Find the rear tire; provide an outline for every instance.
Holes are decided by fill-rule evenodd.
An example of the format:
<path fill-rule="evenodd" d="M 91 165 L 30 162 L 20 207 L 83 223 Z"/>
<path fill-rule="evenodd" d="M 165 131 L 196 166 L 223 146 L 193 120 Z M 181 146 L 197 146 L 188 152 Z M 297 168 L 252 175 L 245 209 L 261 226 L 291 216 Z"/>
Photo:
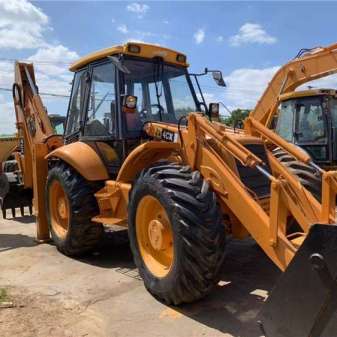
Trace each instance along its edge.
<path fill-rule="evenodd" d="M 209 184 L 203 179 L 198 171 L 192 172 L 189 167 L 183 167 L 176 164 L 160 163 L 143 171 L 134 185 L 130 196 L 129 213 L 129 228 L 130 244 L 136 265 L 148 291 L 160 300 L 168 304 L 178 304 L 196 301 L 207 295 L 218 281 L 219 271 L 223 263 L 225 252 L 225 229 L 215 193 L 211 191 Z M 137 212 L 141 212 L 138 206 L 143 204 L 145 200 L 153 200 L 160 203 L 168 217 L 172 234 L 173 257 L 172 262 L 166 274 L 156 274 L 144 260 L 144 256 L 140 249 L 140 239 L 137 235 L 137 227 L 140 221 Z M 147 209 L 143 216 L 148 217 L 152 209 Z"/>
<path fill-rule="evenodd" d="M 103 232 L 103 225 L 91 222 L 91 218 L 99 213 L 98 206 L 94 194 L 100 187 L 87 181 L 72 168 L 65 163 L 61 162 L 50 169 L 47 180 L 46 191 L 47 218 L 52 238 L 58 250 L 68 256 L 78 256 L 88 252 L 95 248 L 101 239 Z M 64 203 L 59 205 L 60 200 Z M 56 209 L 61 208 L 60 212 Z"/>
<path fill-rule="evenodd" d="M 302 185 L 319 201 L 321 201 L 321 197 L 322 179 L 321 174 L 316 170 L 310 166 L 298 160 L 289 154 L 281 148 L 277 148 L 273 151 L 273 155 L 295 175 L 298 177 Z"/>

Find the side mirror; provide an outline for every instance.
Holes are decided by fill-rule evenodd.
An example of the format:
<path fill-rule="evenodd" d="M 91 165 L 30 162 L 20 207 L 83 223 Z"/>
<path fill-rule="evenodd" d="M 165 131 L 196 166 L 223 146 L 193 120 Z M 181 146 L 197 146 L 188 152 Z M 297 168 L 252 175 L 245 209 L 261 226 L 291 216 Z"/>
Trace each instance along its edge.
<path fill-rule="evenodd" d="M 218 86 L 226 87 L 226 84 L 223 78 L 222 72 L 220 71 L 213 71 L 212 74 L 214 80 Z"/>
<path fill-rule="evenodd" d="M 220 112 L 219 114 L 220 109 L 219 107 L 219 103 L 210 103 L 209 105 L 209 109 L 210 117 L 211 121 L 219 121 L 219 116 Z"/>
<path fill-rule="evenodd" d="M 130 113 L 134 113 L 136 112 L 137 102 L 138 99 L 137 96 L 129 95 L 125 95 L 123 101 L 123 112 Z"/>

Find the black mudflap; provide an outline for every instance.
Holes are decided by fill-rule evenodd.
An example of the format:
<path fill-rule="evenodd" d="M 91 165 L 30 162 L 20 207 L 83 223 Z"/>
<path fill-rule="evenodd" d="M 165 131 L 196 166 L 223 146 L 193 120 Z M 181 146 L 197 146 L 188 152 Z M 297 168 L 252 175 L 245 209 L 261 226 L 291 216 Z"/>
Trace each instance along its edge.
<path fill-rule="evenodd" d="M 277 282 L 271 294 L 265 304 L 260 314 L 260 320 L 261 328 L 266 337 L 337 337 L 337 331 L 337 225 L 313 225 L 307 237 L 287 269 Z"/>

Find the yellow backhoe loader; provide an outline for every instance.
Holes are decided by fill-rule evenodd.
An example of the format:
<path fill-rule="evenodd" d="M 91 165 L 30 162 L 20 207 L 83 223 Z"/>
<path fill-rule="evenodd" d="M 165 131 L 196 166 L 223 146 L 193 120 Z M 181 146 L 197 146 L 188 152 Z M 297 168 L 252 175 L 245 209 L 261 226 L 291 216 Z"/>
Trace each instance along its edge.
<path fill-rule="evenodd" d="M 25 215 L 25 209 L 28 210 L 30 215 L 32 215 L 32 201 L 33 195 L 32 190 L 32 186 L 24 183 L 25 168 L 21 154 L 24 153 L 24 143 L 17 138 L 13 137 L 8 138 L 0 138 L 0 206 L 3 218 L 7 218 L 7 210 L 10 210 L 13 218 L 17 216 L 16 209 L 19 208 L 21 217 Z M 66 117 L 55 114 L 48 115 L 54 134 L 64 134 L 65 118 Z"/>
<path fill-rule="evenodd" d="M 161 301 L 176 305 L 197 300 L 207 295 L 218 280 L 218 273 L 224 262 L 226 233 L 240 239 L 250 235 L 278 267 L 285 272 L 284 277 L 295 275 L 289 288 L 293 296 L 288 300 L 300 302 L 299 296 L 305 292 L 312 297 L 312 290 L 318 287 L 321 295 L 313 300 L 314 306 L 308 305 L 301 316 L 306 324 L 300 325 L 290 306 L 280 302 L 279 310 L 289 317 L 286 325 L 280 323 L 273 300 L 262 317 L 262 327 L 268 336 L 309 336 L 312 329 L 322 330 L 322 320 L 316 324 L 317 311 L 326 306 L 328 294 L 334 291 L 337 261 L 333 253 L 337 250 L 337 232 L 335 213 L 337 185 L 336 172 L 317 168 L 309 156 L 266 127 L 273 111 L 264 107 L 280 93 L 293 90 L 295 86 L 337 71 L 337 45 L 324 48 L 291 62 L 279 71 L 275 81 L 262 98 L 253 114 L 247 119 L 244 130 L 233 130 L 215 121 L 218 113 L 218 105 L 213 103 L 208 108 L 204 101 L 200 102 L 192 84 L 186 56 L 179 52 L 158 46 L 139 43 L 129 43 L 93 53 L 81 59 L 71 66 L 74 77 L 64 137 L 54 134 L 38 92 L 32 64 L 16 63 L 13 93 L 19 134 L 24 144 L 23 163 L 25 167 L 24 184 L 34 189 L 34 206 L 37 217 L 37 239 L 43 243 L 52 238 L 60 252 L 73 257 L 93 249 L 101 239 L 104 226 L 124 226 L 128 228 L 131 248 L 134 259 L 148 291 Z M 280 148 L 308 166 L 319 169 L 322 175 L 322 197 L 319 201 L 302 185 L 300 181 L 273 153 L 274 148 Z M 220 71 L 212 71 L 214 78 L 220 85 L 224 85 Z M 271 298 L 277 297 L 277 292 L 287 280 L 283 278 Z M 329 277 L 333 282 L 321 284 L 320 278 Z M 318 270 L 312 271 L 311 264 Z"/>

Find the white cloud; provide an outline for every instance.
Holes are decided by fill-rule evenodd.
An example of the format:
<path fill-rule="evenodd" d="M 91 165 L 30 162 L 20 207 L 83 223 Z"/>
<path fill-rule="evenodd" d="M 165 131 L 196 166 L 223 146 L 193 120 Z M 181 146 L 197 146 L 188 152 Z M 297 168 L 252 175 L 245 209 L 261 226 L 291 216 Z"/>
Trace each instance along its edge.
<path fill-rule="evenodd" d="M 42 89 L 41 91 L 55 93 L 64 95 L 68 95 L 70 90 L 70 83 L 72 79 L 72 74 L 68 70 L 69 64 L 79 58 L 79 55 L 75 52 L 70 50 L 62 45 L 57 45 L 39 49 L 35 54 L 27 59 L 37 63 L 35 65 L 36 73 L 36 77 L 38 84 Z M 49 60 L 44 63 L 43 60 Z"/>
<path fill-rule="evenodd" d="M 73 75 L 68 70 L 69 64 L 79 57 L 77 53 L 60 44 L 54 44 L 49 42 L 44 33 L 53 29 L 49 25 L 49 18 L 41 9 L 26 0 L 0 0 L 0 48 L 5 49 L 34 49 L 30 56 L 25 59 L 34 63 L 36 80 L 41 92 L 48 92 L 63 95 L 69 95 L 70 91 L 70 85 Z M 1 92 L 0 99 L 0 133 L 10 133 L 15 131 L 15 117 L 13 104 L 10 92 Z M 9 61 L 0 61 L 0 87 L 11 88 L 14 81 L 14 63 Z M 63 99 L 59 98 L 43 96 L 43 101 L 51 113 L 57 113 L 64 114 L 66 109 L 68 98 Z"/>
<path fill-rule="evenodd" d="M 216 41 L 220 43 L 222 43 L 224 41 L 224 37 L 221 35 L 220 35 L 216 37 Z"/>
<path fill-rule="evenodd" d="M 228 75 L 223 77 L 228 87 L 224 89 L 224 94 L 221 98 L 225 104 L 234 108 L 248 108 L 246 109 L 254 108 L 258 100 L 266 88 L 273 76 L 279 68 L 279 66 L 259 69 L 245 68 L 240 68 L 235 70 Z"/>
<path fill-rule="evenodd" d="M 129 28 L 124 25 L 120 25 L 117 29 L 122 33 L 128 36 L 124 40 L 124 42 L 131 42 L 129 41 L 138 42 L 148 42 L 154 44 L 160 43 L 161 42 L 157 40 L 167 40 L 171 38 L 171 36 L 167 34 L 154 33 L 154 32 L 138 30 L 134 30 L 128 29 Z"/>
<path fill-rule="evenodd" d="M 273 67 L 261 68 L 240 68 L 233 71 L 229 74 L 223 77 L 228 87 L 224 88 L 217 87 L 213 92 L 205 85 L 204 94 L 207 103 L 221 101 L 231 109 L 241 108 L 246 109 L 252 109 L 256 106 L 257 102 L 260 98 L 275 74 L 280 68 L 280 66 L 271 66 Z M 306 89 L 310 86 L 317 88 L 337 89 L 337 73 L 320 79 L 309 82 L 297 88 L 296 90 L 302 90 Z M 201 82 L 201 86 L 203 90 L 203 86 Z"/>
<path fill-rule="evenodd" d="M 37 48 L 46 45 L 43 36 L 44 31 L 48 29 L 48 17 L 44 14 L 42 10 L 26 0 L 0 0 L 0 48 L 22 49 L 29 48 Z"/>
<path fill-rule="evenodd" d="M 337 89 L 337 75 L 335 74 L 328 76 L 321 79 L 315 80 L 307 83 L 299 87 L 297 90 L 301 90 L 308 89 L 309 86 L 316 89 L 318 88 L 327 89 Z"/>
<path fill-rule="evenodd" d="M 41 48 L 36 51 L 36 53 L 29 57 L 29 60 L 36 61 L 43 61 L 53 63 L 60 63 L 62 64 L 72 62 L 76 59 L 80 57 L 79 56 L 76 52 L 70 50 L 62 45 L 57 45 L 53 46 L 49 46 L 45 48 Z"/>
<path fill-rule="evenodd" d="M 11 88 L 12 85 L 14 80 L 14 66 L 12 62 L 6 61 L 0 61 L 0 87 Z M 0 114 L 1 116 L 1 111 Z"/>
<path fill-rule="evenodd" d="M 115 23 L 116 21 L 113 17 L 111 20 L 111 23 Z"/>
<path fill-rule="evenodd" d="M 35 71 L 37 85 L 42 93 L 44 92 L 62 95 L 69 95 L 71 87 L 70 83 L 74 75 L 68 71 L 69 64 L 79 57 L 77 53 L 68 49 L 62 45 L 55 46 L 50 46 L 38 49 L 34 54 L 30 56 L 27 60 L 33 62 Z M 15 118 L 13 102 L 10 93 L 0 95 L 0 134 L 5 133 L 7 134 L 15 132 Z M 5 61 L 0 61 L 0 87 L 11 88 L 14 81 L 14 66 L 13 62 Z M 65 114 L 68 98 L 60 98 L 44 96 L 42 98 L 50 113 L 54 113 Z"/>
<path fill-rule="evenodd" d="M 202 29 L 198 29 L 194 34 L 193 36 L 196 44 L 200 44 L 204 41 L 205 37 L 205 31 Z"/>
<path fill-rule="evenodd" d="M 131 12 L 136 13 L 138 18 L 142 18 L 148 11 L 150 8 L 147 4 L 143 4 L 135 2 L 128 5 L 127 5 L 126 9 Z"/>
<path fill-rule="evenodd" d="M 165 24 L 169 24 L 169 22 L 166 18 L 165 20 L 163 20 L 164 25 Z"/>
<path fill-rule="evenodd" d="M 264 44 L 273 44 L 277 42 L 277 38 L 270 35 L 264 30 L 260 24 L 248 23 L 246 23 L 240 27 L 238 34 L 235 35 L 230 38 L 230 44 L 233 46 L 239 46 L 243 44 L 253 43 Z"/>
<path fill-rule="evenodd" d="M 0 119 L 0 134 L 14 134 L 16 130 L 15 123 L 15 119 L 13 103 L 7 101 L 4 95 L 0 94 L 0 112 L 1 110 Z"/>
<path fill-rule="evenodd" d="M 123 34 L 127 34 L 129 31 L 126 25 L 124 24 L 120 25 L 117 27 L 117 30 Z"/>

